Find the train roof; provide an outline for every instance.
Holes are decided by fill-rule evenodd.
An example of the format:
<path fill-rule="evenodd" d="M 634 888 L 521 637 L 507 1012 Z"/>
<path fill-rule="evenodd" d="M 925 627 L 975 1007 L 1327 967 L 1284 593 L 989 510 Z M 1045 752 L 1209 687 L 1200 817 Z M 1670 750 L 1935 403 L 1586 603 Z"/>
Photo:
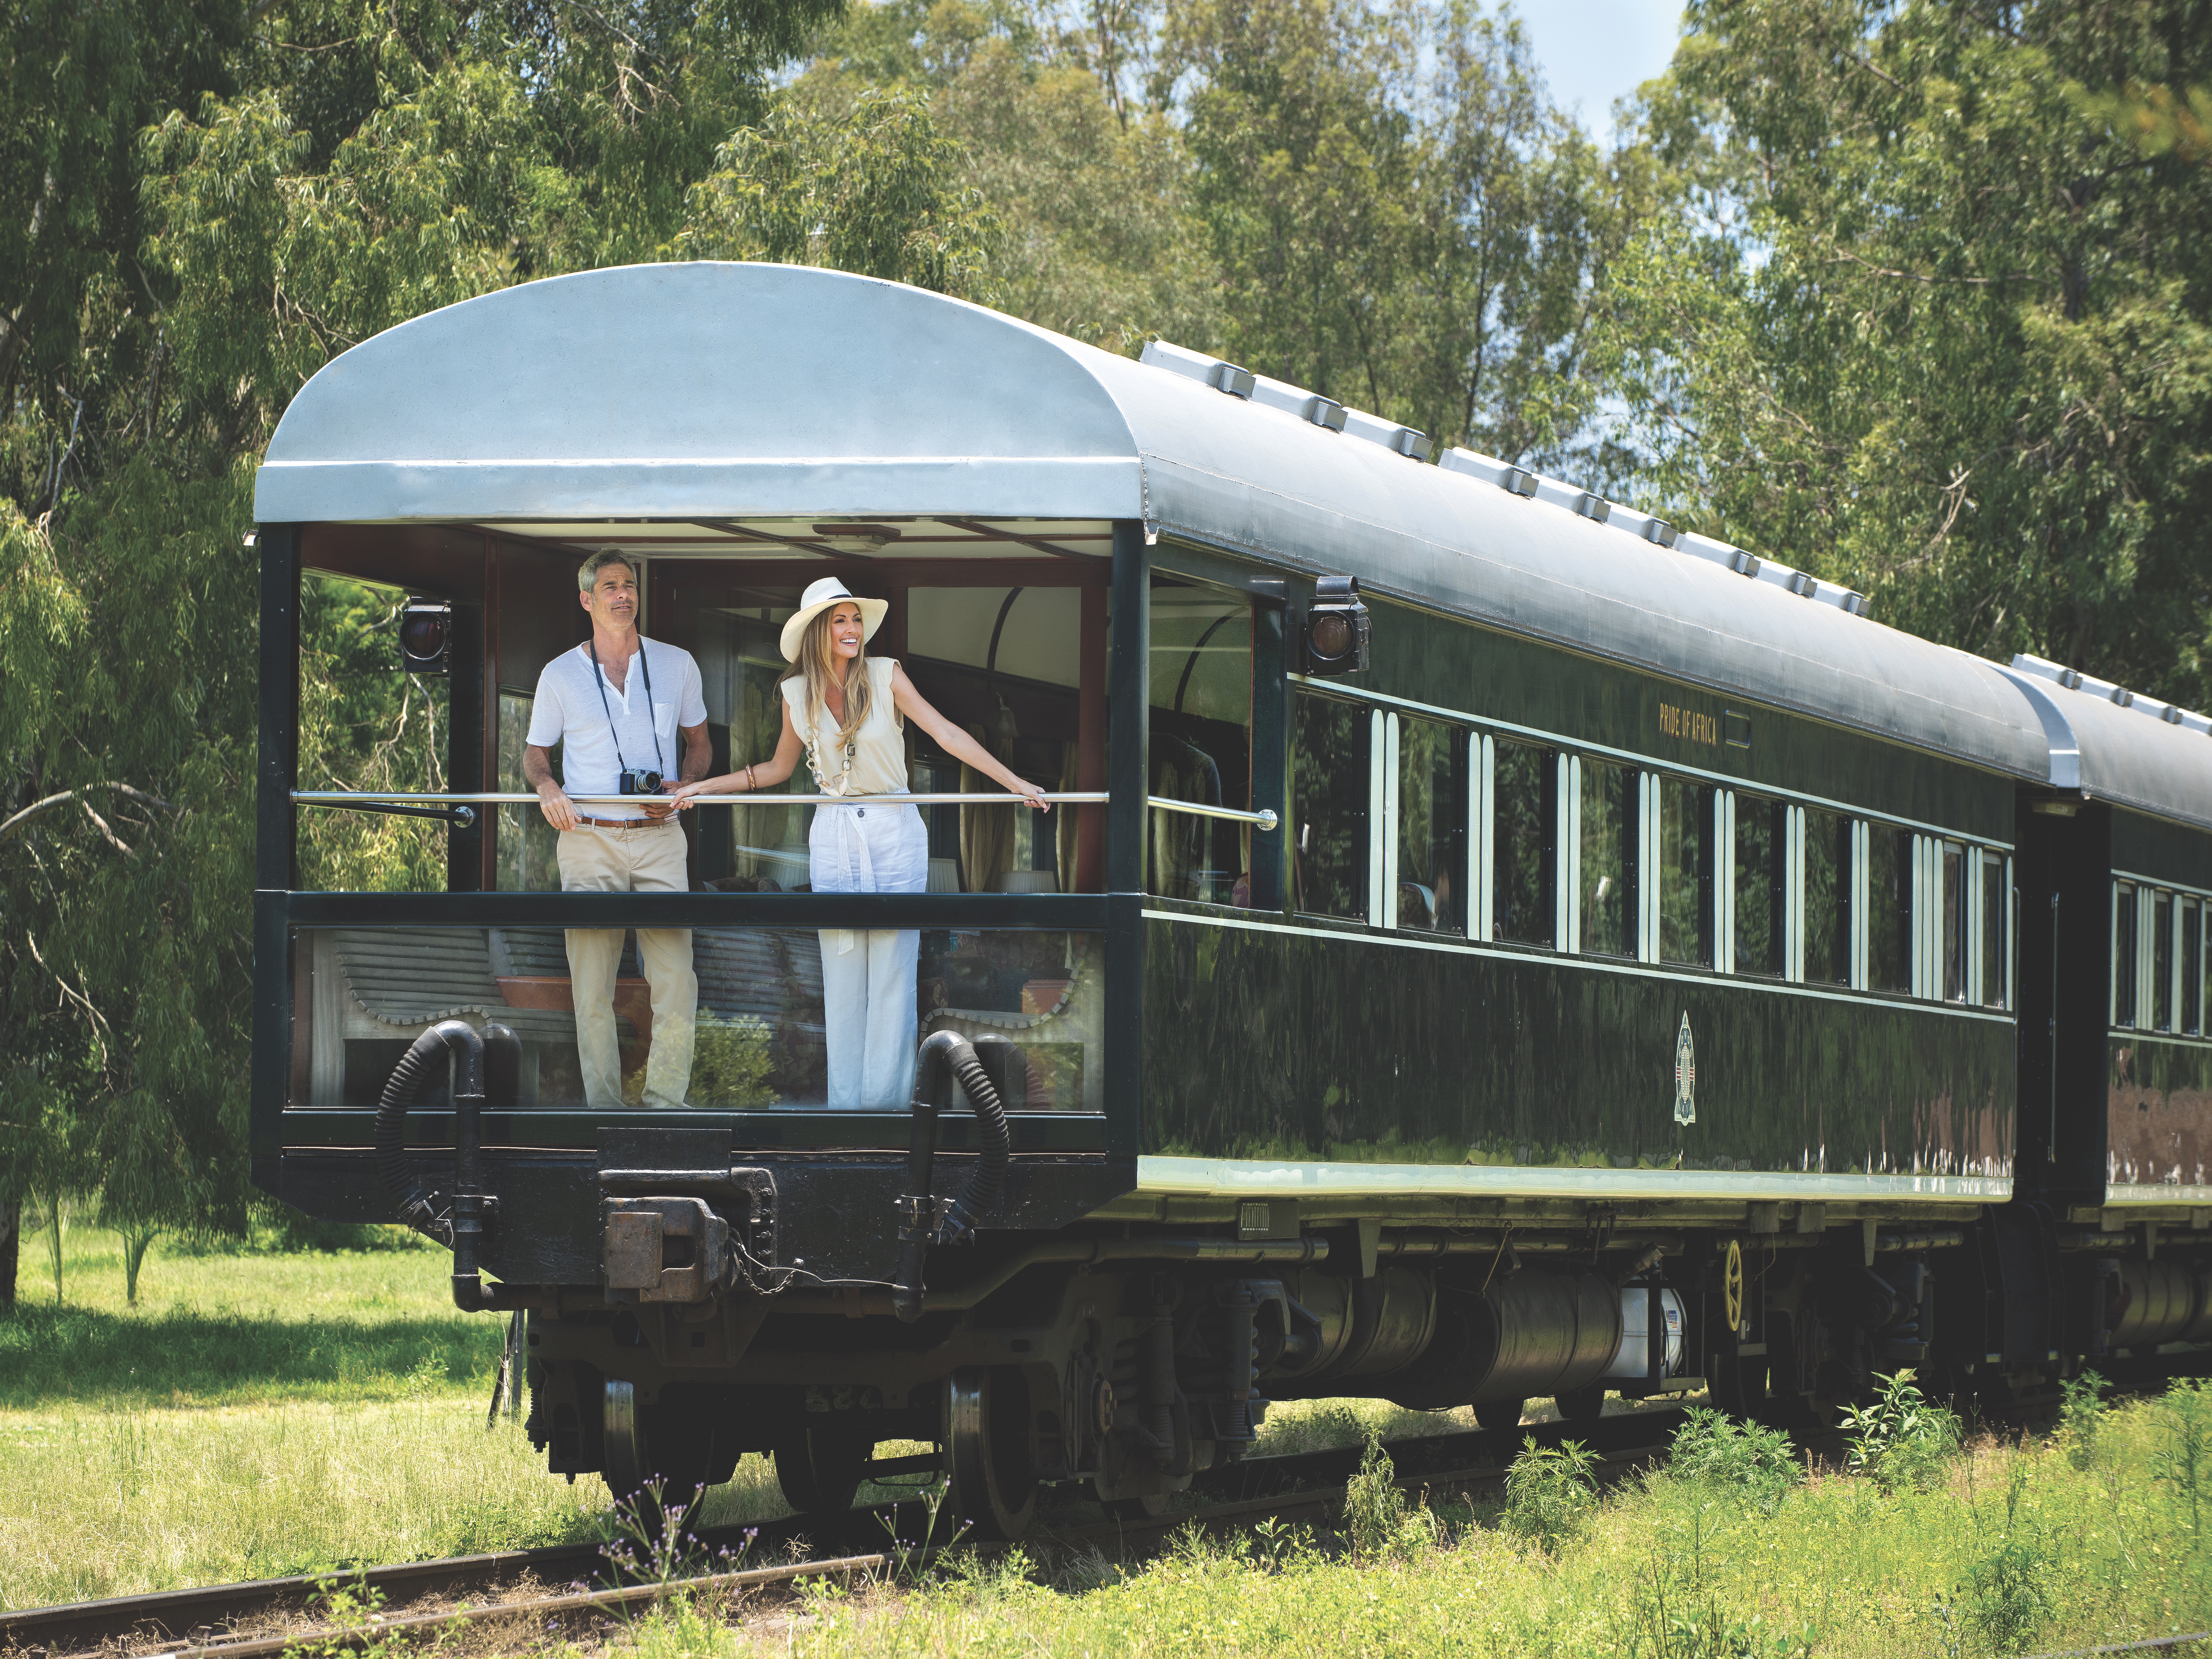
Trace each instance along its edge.
<path fill-rule="evenodd" d="M 1137 362 L 957 300 L 846 273 L 760 264 L 691 263 L 615 268 L 521 284 L 413 319 L 341 355 L 302 387 L 281 420 L 256 483 L 259 522 L 498 523 L 515 532 L 642 520 L 726 526 L 788 519 L 1122 520 L 1305 574 L 1355 574 L 1366 590 L 1914 746 L 2018 779 L 2100 794 L 2142 810 L 2212 827 L 2212 750 L 2204 736 L 2094 697 L 1889 629 L 1863 616 L 1856 595 L 1463 451 L 1428 465 L 1421 435 L 1196 354 L 1157 345 Z"/>

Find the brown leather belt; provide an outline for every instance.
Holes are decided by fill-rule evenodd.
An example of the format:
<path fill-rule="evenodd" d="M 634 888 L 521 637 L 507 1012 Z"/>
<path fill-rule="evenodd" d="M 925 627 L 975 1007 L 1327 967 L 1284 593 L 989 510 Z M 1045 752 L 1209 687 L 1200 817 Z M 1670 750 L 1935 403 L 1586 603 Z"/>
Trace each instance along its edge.
<path fill-rule="evenodd" d="M 600 828 L 623 830 L 659 827 L 674 823 L 675 819 L 672 813 L 667 817 L 655 820 L 643 817 L 616 820 L 595 817 L 579 813 L 576 821 L 580 824 Z"/>

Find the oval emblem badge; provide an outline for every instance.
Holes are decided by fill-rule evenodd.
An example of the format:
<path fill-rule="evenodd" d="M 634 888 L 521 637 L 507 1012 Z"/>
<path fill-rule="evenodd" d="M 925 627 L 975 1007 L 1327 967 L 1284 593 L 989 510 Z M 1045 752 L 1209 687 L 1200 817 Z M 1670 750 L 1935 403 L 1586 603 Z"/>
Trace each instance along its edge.
<path fill-rule="evenodd" d="M 1674 1062 L 1674 1115 L 1677 1124 L 1686 1125 L 1695 1122 L 1694 1088 L 1696 1075 L 1693 1040 L 1690 1024 L 1686 1011 L 1682 1016 L 1677 1036 Z"/>

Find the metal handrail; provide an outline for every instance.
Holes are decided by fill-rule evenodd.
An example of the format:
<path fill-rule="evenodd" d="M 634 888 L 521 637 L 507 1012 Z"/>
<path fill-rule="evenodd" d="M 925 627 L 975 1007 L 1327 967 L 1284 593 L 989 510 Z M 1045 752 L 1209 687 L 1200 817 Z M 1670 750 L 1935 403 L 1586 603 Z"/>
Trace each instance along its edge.
<path fill-rule="evenodd" d="M 539 798 L 532 792 L 435 793 L 402 791 L 293 791 L 290 797 L 296 805 L 337 808 L 386 806 L 456 807 L 487 804 L 538 804 Z M 984 793 L 917 793 L 884 797 L 862 797 L 742 792 L 726 794 L 700 794 L 687 798 L 692 804 L 731 806 L 850 805 L 867 799 L 888 799 L 908 805 L 1010 805 L 1027 799 L 1007 792 Z M 1279 819 L 1272 810 L 1248 811 L 1148 795 L 1147 805 L 1155 809 L 1249 824 L 1266 831 L 1275 830 Z M 1050 803 L 1104 804 L 1110 799 L 1105 792 L 1046 792 L 1038 798 Z M 570 793 L 570 801 L 588 804 L 637 804 L 660 797 L 629 795 Z"/>

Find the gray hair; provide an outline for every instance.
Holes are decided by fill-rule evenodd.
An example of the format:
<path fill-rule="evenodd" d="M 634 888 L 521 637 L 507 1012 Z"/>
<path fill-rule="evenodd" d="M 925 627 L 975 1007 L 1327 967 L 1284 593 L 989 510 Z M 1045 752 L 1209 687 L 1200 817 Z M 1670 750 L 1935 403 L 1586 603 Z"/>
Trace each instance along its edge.
<path fill-rule="evenodd" d="M 606 547 L 590 556 L 579 567 L 577 580 L 580 592 L 589 592 L 594 586 L 598 574 L 610 564 L 620 563 L 635 578 L 636 568 L 633 561 L 618 548 Z"/>

